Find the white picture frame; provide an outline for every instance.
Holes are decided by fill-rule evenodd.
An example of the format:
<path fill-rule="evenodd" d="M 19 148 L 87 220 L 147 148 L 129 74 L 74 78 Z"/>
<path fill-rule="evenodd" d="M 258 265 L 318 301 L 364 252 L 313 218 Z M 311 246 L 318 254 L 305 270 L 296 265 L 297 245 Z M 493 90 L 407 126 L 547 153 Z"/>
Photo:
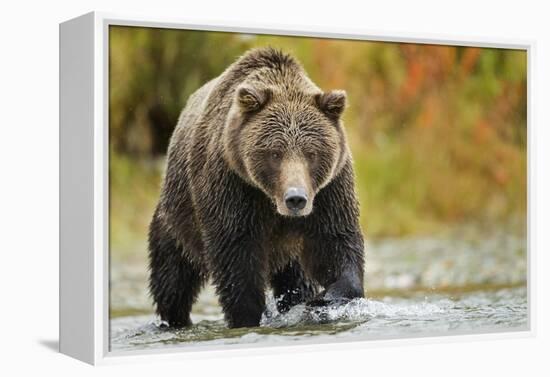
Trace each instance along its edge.
<path fill-rule="evenodd" d="M 534 41 L 428 35 L 416 33 L 399 34 L 341 28 L 328 30 L 310 26 L 240 24 L 229 22 L 203 22 L 195 20 L 160 18 L 149 18 L 115 14 L 92 12 L 60 24 L 60 270 L 60 352 L 91 364 L 106 364 L 153 359 L 171 359 L 217 357 L 258 354 L 381 346 L 392 344 L 461 341 L 525 337 L 531 337 L 535 335 L 534 301 L 534 257 L 531 247 L 530 200 L 528 200 L 527 226 L 528 288 L 529 316 L 527 330 L 518 332 L 376 340 L 364 340 L 352 342 L 323 344 L 308 343 L 260 346 L 255 345 L 221 346 L 147 351 L 109 352 L 109 291 L 108 209 L 109 193 L 108 171 L 109 167 L 108 134 L 108 38 L 109 26 L 118 25 L 281 35 L 339 38 L 348 39 L 521 49 L 527 51 L 528 69 L 528 189 L 531 190 L 533 168 L 530 157 L 533 153 L 531 88 L 535 45 Z"/>

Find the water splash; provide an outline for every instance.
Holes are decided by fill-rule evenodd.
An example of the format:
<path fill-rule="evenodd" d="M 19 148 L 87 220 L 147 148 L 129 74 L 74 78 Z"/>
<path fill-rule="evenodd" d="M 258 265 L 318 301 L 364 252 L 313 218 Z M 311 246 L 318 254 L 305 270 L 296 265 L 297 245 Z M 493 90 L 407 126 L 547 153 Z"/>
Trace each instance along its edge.
<path fill-rule="evenodd" d="M 385 338 L 409 336 L 445 334 L 516 329 L 525 328 L 527 324 L 527 296 L 525 288 L 515 288 L 496 291 L 477 292 L 454 298 L 432 295 L 429 299 L 422 296 L 407 298 L 386 298 L 382 300 L 356 299 L 337 307 L 310 308 L 305 305 L 297 305 L 285 314 L 278 313 L 275 300 L 269 300 L 259 328 L 227 329 L 221 312 L 198 313 L 191 316 L 195 325 L 189 328 L 178 330 L 165 330 L 158 320 L 150 316 L 138 316 L 113 319 L 111 323 L 111 350 L 127 350 L 159 348 L 170 346 L 194 346 L 218 344 L 241 344 L 298 341 L 314 338 L 320 342 L 330 341 L 336 337 L 343 339 L 372 338 Z"/>
<path fill-rule="evenodd" d="M 280 328 L 293 326 L 315 324 L 320 324 L 343 321 L 350 322 L 365 322 L 378 317 L 382 318 L 403 317 L 411 316 L 416 317 L 426 316 L 444 312 L 453 303 L 448 300 L 441 300 L 436 304 L 425 301 L 417 303 L 403 302 L 405 303 L 390 303 L 368 299 L 359 298 L 351 301 L 343 305 L 320 307 L 308 307 L 304 304 L 293 307 L 289 312 L 282 314 L 277 312 L 275 299 L 268 302 L 267 308 L 262 317 L 261 326 L 276 328 Z M 391 301 L 390 298 L 385 301 Z"/>

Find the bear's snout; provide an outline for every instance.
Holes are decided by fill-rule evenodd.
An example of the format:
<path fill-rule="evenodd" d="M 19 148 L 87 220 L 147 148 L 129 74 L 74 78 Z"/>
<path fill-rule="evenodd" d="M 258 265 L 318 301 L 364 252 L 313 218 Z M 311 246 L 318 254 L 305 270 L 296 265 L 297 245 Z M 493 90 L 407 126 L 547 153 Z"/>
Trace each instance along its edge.
<path fill-rule="evenodd" d="M 284 199 L 286 205 L 289 210 L 296 214 L 301 210 L 305 208 L 308 198 L 305 189 L 300 187 L 291 187 L 285 192 Z"/>
<path fill-rule="evenodd" d="M 312 211 L 313 202 L 315 194 L 311 186 L 311 180 L 307 165 L 302 159 L 295 156 L 290 156 L 282 161 L 280 168 L 280 174 L 278 180 L 277 188 L 273 196 L 276 203 L 278 213 L 284 216 L 308 216 Z"/>

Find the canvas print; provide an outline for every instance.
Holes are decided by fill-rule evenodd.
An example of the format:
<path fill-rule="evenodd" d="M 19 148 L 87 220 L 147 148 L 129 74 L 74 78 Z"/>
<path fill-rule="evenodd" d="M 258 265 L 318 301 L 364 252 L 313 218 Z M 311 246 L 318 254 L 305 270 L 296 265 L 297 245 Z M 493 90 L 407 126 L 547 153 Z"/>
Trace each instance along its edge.
<path fill-rule="evenodd" d="M 111 351 L 314 343 L 527 330 L 529 325 L 527 223 L 527 52 L 523 50 L 251 34 L 123 26 L 109 26 L 109 334 Z"/>

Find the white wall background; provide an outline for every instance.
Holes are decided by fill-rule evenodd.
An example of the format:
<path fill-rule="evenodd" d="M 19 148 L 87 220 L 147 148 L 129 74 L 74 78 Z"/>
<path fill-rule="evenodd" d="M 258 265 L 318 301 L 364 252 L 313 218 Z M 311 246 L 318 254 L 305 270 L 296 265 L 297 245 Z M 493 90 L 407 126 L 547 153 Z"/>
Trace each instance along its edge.
<path fill-rule="evenodd" d="M 55 374 L 74 376 L 101 375 L 125 376 L 203 375 L 306 376 L 322 375 L 345 376 L 428 375 L 449 376 L 494 375 L 502 376 L 549 375 L 550 321 L 549 303 L 550 293 L 549 225 L 550 159 L 550 12 L 544 1 L 498 1 L 492 2 L 463 0 L 451 2 L 418 0 L 412 1 L 313 1 L 283 0 L 263 1 L 157 0 L 5 1 L 1 5 L 0 106 L 0 283 L 0 375 Z M 357 28 L 379 31 L 427 33 L 436 36 L 466 39 L 470 36 L 531 39 L 537 43 L 533 98 L 534 147 L 531 151 L 536 164 L 531 196 L 533 212 L 532 245 L 536 258 L 537 337 L 528 339 L 424 344 L 413 346 L 397 346 L 348 351 L 304 353 L 243 358 L 221 359 L 92 368 L 55 352 L 58 328 L 58 23 L 92 10 L 212 20 L 248 21 L 298 25 L 302 24 Z"/>

